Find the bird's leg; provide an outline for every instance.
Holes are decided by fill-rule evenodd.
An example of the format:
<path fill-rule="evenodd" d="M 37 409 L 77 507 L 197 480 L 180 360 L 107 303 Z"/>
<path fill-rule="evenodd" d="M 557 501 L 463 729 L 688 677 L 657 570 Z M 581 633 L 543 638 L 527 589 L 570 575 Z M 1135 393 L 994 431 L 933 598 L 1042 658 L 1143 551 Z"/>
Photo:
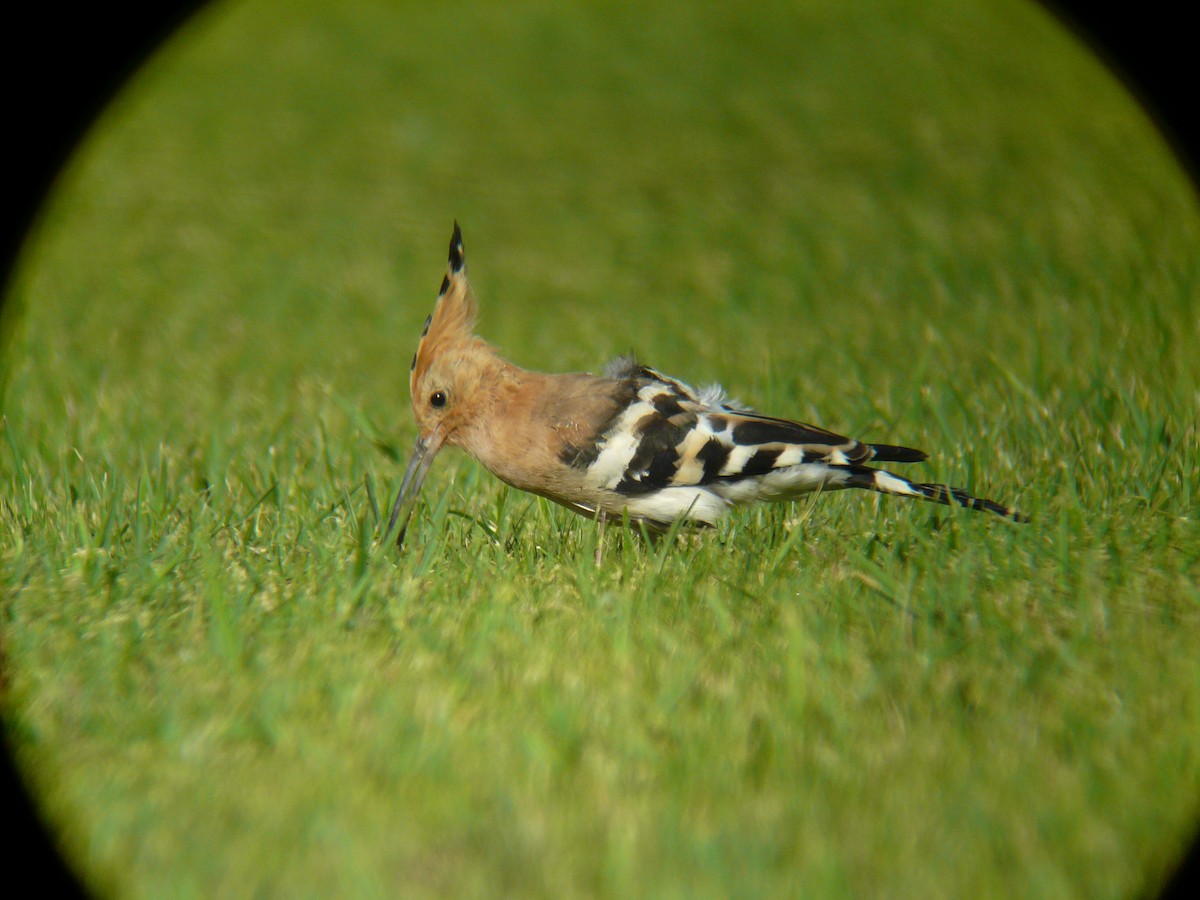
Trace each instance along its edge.
<path fill-rule="evenodd" d="M 607 520 L 607 516 L 602 510 L 598 510 L 597 515 L 598 531 L 594 559 L 595 564 L 598 569 L 602 565 L 605 531 L 605 527 Z"/>

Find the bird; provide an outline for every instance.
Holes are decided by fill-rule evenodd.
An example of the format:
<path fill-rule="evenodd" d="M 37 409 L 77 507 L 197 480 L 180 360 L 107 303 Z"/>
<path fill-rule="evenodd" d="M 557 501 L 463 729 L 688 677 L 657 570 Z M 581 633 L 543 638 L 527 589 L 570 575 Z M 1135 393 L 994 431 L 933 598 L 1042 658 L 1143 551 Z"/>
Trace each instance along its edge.
<path fill-rule="evenodd" d="M 587 373 L 545 374 L 518 367 L 475 333 L 478 303 L 468 279 L 461 228 L 454 222 L 446 272 L 432 313 L 426 319 L 410 367 L 410 392 L 418 434 L 386 531 L 401 546 L 417 498 L 435 456 L 445 447 L 461 447 L 507 485 L 551 500 L 602 524 L 608 520 L 643 526 L 649 534 L 662 534 L 677 525 L 713 526 L 734 507 L 760 501 L 788 501 L 810 492 L 855 488 L 984 511 L 1014 522 L 1029 520 L 1015 509 L 944 484 L 917 482 L 873 466 L 879 463 L 917 463 L 929 458 L 926 452 L 903 446 L 859 441 L 810 424 L 761 414 L 730 400 L 718 384 L 698 390 L 629 356 L 618 357 L 599 376 Z"/>

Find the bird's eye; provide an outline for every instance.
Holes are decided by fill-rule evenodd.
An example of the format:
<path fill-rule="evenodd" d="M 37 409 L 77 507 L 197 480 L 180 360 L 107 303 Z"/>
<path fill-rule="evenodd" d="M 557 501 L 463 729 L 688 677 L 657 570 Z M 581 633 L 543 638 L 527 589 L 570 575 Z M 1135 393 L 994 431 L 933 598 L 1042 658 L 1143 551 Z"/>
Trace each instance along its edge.
<path fill-rule="evenodd" d="M 432 393 L 429 399 L 430 405 L 435 408 L 440 408 L 444 407 L 447 401 L 447 397 L 444 391 L 439 390 Z"/>

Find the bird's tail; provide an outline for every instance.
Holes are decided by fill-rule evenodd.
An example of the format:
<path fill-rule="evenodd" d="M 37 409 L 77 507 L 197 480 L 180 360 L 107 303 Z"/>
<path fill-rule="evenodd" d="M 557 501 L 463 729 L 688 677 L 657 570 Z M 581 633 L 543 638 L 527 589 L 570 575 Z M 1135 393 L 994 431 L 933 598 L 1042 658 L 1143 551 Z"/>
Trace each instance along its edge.
<path fill-rule="evenodd" d="M 917 483 L 885 471 L 858 465 L 831 466 L 844 473 L 844 477 L 837 480 L 839 487 L 868 489 L 891 495 L 915 497 L 944 505 L 958 505 L 968 509 L 986 511 L 1015 522 L 1029 522 L 1029 517 L 1012 508 L 987 499 L 976 497 L 963 489 L 937 483 Z M 906 461 L 895 457 L 895 461 Z"/>
<path fill-rule="evenodd" d="M 894 445 L 878 444 L 869 444 L 873 452 L 870 457 L 871 461 L 888 462 L 901 462 L 906 463 L 926 461 L 928 454 L 918 449 Z"/>

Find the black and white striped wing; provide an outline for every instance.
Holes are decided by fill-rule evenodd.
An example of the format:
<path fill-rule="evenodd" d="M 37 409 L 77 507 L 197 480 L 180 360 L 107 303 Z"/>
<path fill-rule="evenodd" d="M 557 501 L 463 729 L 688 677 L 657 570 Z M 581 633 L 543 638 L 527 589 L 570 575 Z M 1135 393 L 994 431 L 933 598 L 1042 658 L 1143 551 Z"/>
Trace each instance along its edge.
<path fill-rule="evenodd" d="M 713 524 L 731 506 L 756 501 L 782 501 L 810 491 L 858 488 L 952 504 L 1013 516 L 1009 509 L 942 485 L 922 484 L 865 465 L 874 462 L 920 462 L 928 457 L 922 450 L 892 445 L 868 444 L 805 423 L 765 416 L 727 404 L 718 388 L 697 392 L 687 385 L 631 361 L 622 361 L 626 368 L 608 371 L 625 385 L 624 399 L 586 456 L 587 480 L 599 490 L 617 495 L 623 511 L 646 522 L 666 524 L 680 517 Z"/>

